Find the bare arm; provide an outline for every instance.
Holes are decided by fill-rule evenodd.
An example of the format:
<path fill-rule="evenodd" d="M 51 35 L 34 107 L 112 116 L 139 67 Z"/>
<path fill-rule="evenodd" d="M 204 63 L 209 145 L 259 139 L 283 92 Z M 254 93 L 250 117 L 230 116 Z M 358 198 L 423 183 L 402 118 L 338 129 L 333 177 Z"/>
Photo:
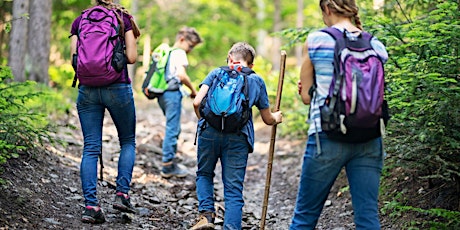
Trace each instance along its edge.
<path fill-rule="evenodd" d="M 191 90 L 191 92 L 190 97 L 194 99 L 197 94 L 197 93 L 191 82 L 191 81 L 188 75 L 187 74 L 185 66 L 180 66 L 179 68 L 178 66 L 177 73 L 179 78 L 181 82 Z"/>
<path fill-rule="evenodd" d="M 313 83 L 314 75 L 314 68 L 308 53 L 308 47 L 306 44 L 304 50 L 304 55 L 302 64 L 300 72 L 300 79 L 299 92 L 301 96 L 302 102 L 305 104 L 310 104 L 311 98 L 308 92 L 311 87 Z"/>
<path fill-rule="evenodd" d="M 137 49 L 136 40 L 134 36 L 134 34 L 132 30 L 130 30 L 125 33 L 125 38 L 126 50 L 125 54 L 126 54 L 128 64 L 133 64 L 136 62 L 137 58 Z"/>
<path fill-rule="evenodd" d="M 275 125 L 281 123 L 283 118 L 282 117 L 282 113 L 283 112 L 279 111 L 272 113 L 269 108 L 264 109 L 260 110 L 261 117 L 265 124 L 270 125 Z"/>
<path fill-rule="evenodd" d="M 209 89 L 209 86 L 204 84 L 200 87 L 200 89 L 197 94 L 195 98 L 194 99 L 193 104 L 195 113 L 198 119 L 202 118 L 201 117 L 199 111 L 199 109 L 201 102 L 206 95 Z"/>
<path fill-rule="evenodd" d="M 76 52 L 76 48 L 77 38 L 78 40 L 77 35 L 73 35 L 69 38 L 71 38 L 71 47 L 70 45 L 71 51 L 71 61 L 73 58 L 73 54 L 77 53 Z"/>

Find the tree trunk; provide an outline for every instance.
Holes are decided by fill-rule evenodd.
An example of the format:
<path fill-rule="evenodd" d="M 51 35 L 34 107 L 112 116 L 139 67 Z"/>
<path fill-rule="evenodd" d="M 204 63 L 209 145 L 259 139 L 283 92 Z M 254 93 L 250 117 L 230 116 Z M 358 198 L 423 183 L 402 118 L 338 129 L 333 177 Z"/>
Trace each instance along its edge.
<path fill-rule="evenodd" d="M 12 17 L 11 12 L 11 8 L 12 4 L 10 3 L 3 3 L 1 8 L 0 9 L 0 13 L 1 17 L 0 19 L 2 23 L 0 23 L 0 46 L 3 47 L 4 47 L 4 42 L 7 41 L 8 41 L 8 34 L 6 31 L 6 25 L 9 23 L 5 23 L 10 21 Z M 7 51 L 0 48 L 0 60 L 3 60 L 5 54 L 6 55 L 7 55 Z"/>
<path fill-rule="evenodd" d="M 26 81 L 24 67 L 26 66 L 24 61 L 27 48 L 27 35 L 28 21 L 27 16 L 29 8 L 29 0 L 14 0 L 13 3 L 13 15 L 12 28 L 10 36 L 9 48 L 9 55 L 8 62 L 14 76 L 14 81 Z"/>
<path fill-rule="evenodd" d="M 49 70 L 50 41 L 52 0 L 31 0 L 30 11 L 28 50 L 26 58 L 26 63 L 29 71 L 29 75 L 28 79 L 39 82 L 46 83 L 49 81 L 48 68 Z"/>
<path fill-rule="evenodd" d="M 267 47 L 265 44 L 266 39 L 268 34 L 266 30 L 262 28 L 259 28 L 257 34 L 257 42 L 256 51 L 259 56 L 263 57 L 267 57 Z M 266 5 L 264 1 L 265 0 L 258 0 L 256 1 L 257 5 L 257 13 L 256 17 L 258 24 L 263 25 L 266 18 Z"/>
<path fill-rule="evenodd" d="M 303 27 L 303 21 L 304 17 L 303 13 L 304 5 L 304 0 L 297 0 L 297 16 L 296 27 L 300 29 L 301 28 Z M 302 60 L 302 50 L 303 44 L 299 44 L 295 47 L 296 60 L 297 60 L 296 64 L 299 68 L 301 66 Z"/>
<path fill-rule="evenodd" d="M 134 84 L 137 80 L 135 77 L 136 75 L 136 64 L 129 64 L 128 67 L 128 75 L 131 76 L 131 79 Z M 137 14 L 138 10 L 138 4 L 137 0 L 132 0 L 131 7 L 130 14 L 133 15 Z"/>
<path fill-rule="evenodd" d="M 280 38 L 276 37 L 273 37 L 272 56 L 272 62 L 273 70 L 279 70 L 280 68 L 280 50 L 281 42 Z M 281 13 L 281 0 L 274 0 L 274 8 L 275 6 L 274 15 L 274 23 L 273 32 L 280 32 L 282 28 Z"/>

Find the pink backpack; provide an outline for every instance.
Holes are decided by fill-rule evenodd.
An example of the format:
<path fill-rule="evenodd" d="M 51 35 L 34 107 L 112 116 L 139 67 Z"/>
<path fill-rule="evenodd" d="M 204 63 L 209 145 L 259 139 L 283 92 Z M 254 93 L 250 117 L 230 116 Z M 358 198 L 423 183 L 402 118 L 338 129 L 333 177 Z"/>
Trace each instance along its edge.
<path fill-rule="evenodd" d="M 96 6 L 83 11 L 78 29 L 77 52 L 73 59 L 73 64 L 76 72 L 76 76 L 82 85 L 99 87 L 109 85 L 115 82 L 121 77 L 123 69 L 126 69 L 126 60 L 124 52 L 123 37 L 122 16 L 118 16 L 117 12 L 101 6 Z M 74 79 L 73 87 L 75 87 L 76 79 Z"/>

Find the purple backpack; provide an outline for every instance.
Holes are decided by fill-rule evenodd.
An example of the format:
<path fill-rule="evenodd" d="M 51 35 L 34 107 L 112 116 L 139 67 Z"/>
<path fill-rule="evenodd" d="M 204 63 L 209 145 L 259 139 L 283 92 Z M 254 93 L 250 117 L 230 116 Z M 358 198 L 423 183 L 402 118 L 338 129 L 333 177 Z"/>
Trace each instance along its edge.
<path fill-rule="evenodd" d="M 370 41 L 374 37 L 365 31 L 356 37 L 349 37 L 346 30 L 342 32 L 335 28 L 330 27 L 322 30 L 332 36 L 336 42 L 333 65 L 334 67 L 334 73 L 329 89 L 329 93 L 324 105 L 320 106 L 321 116 L 321 129 L 332 139 L 345 142 L 364 142 L 372 139 L 381 136 L 382 130 L 389 118 L 387 104 L 384 100 L 384 73 L 383 62 L 371 45 Z"/>
<path fill-rule="evenodd" d="M 73 64 L 76 69 L 76 76 L 82 85 L 99 87 L 109 85 L 117 81 L 122 74 L 122 70 L 125 69 L 126 63 L 123 44 L 122 29 L 122 20 L 120 23 L 118 18 L 123 19 L 114 11 L 101 6 L 96 6 L 82 12 L 81 20 L 78 28 L 77 53 L 73 59 Z M 76 79 L 74 79 L 74 87 Z"/>

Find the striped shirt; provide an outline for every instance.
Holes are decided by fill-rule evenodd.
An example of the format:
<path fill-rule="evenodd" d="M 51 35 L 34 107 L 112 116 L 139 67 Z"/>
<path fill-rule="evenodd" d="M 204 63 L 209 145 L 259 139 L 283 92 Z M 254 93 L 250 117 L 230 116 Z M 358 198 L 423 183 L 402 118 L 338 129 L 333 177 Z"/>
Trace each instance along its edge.
<path fill-rule="evenodd" d="M 333 74 L 333 61 L 335 41 L 329 34 L 321 31 L 316 31 L 309 34 L 307 38 L 308 52 L 314 68 L 317 87 L 316 95 L 312 98 L 310 106 L 309 127 L 308 136 L 317 132 L 321 132 L 321 123 L 319 106 L 324 104 L 324 102 L 327 97 L 329 90 L 329 86 L 331 82 Z M 384 45 L 374 36 L 371 41 L 371 44 L 377 54 L 385 64 L 388 58 L 388 54 Z M 348 36 L 356 36 L 349 32 Z M 337 28 L 343 32 L 344 28 Z"/>

